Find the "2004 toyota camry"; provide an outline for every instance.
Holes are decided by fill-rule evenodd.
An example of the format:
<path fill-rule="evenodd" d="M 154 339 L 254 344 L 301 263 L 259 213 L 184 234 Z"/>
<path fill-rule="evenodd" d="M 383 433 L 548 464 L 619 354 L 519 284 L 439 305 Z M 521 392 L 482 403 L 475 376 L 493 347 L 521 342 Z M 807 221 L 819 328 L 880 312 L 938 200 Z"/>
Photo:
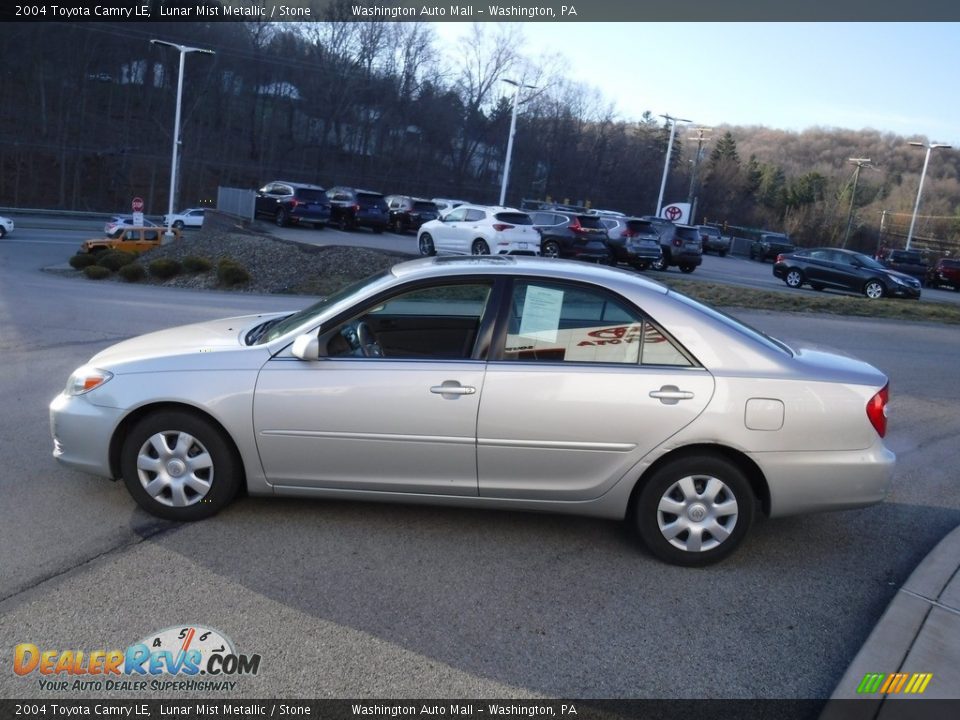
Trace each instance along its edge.
<path fill-rule="evenodd" d="M 865 506 L 885 498 L 895 457 L 881 441 L 886 429 L 887 377 L 861 361 L 814 350 L 791 348 L 716 311 L 630 272 L 558 260 L 486 256 L 430 258 L 407 262 L 341 291 L 297 313 L 240 317 L 170 329 L 121 342 L 101 352 L 73 374 L 50 408 L 55 458 L 68 467 L 123 480 L 137 503 L 155 515 L 176 520 L 200 519 L 221 510 L 244 486 L 249 494 L 426 502 L 628 518 L 653 554 L 673 564 L 702 565 L 724 558 L 742 541 L 757 508 L 771 516 Z"/>

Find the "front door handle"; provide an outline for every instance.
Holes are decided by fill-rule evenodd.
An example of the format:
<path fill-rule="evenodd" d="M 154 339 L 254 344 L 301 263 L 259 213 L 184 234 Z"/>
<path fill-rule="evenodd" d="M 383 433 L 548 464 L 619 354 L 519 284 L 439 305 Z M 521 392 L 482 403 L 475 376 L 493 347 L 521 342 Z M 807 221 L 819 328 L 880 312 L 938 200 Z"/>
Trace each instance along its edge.
<path fill-rule="evenodd" d="M 695 396 L 693 392 L 681 390 L 676 386 L 672 385 L 664 385 L 659 390 L 651 391 L 648 397 L 659 399 L 663 404 L 672 405 L 677 404 L 680 400 L 691 399 Z"/>
<path fill-rule="evenodd" d="M 438 394 L 447 399 L 453 399 L 459 396 L 466 395 L 471 395 L 476 393 L 476 388 L 472 386 L 462 386 L 459 382 L 452 380 L 448 380 L 439 385 L 430 387 L 430 393 Z"/>

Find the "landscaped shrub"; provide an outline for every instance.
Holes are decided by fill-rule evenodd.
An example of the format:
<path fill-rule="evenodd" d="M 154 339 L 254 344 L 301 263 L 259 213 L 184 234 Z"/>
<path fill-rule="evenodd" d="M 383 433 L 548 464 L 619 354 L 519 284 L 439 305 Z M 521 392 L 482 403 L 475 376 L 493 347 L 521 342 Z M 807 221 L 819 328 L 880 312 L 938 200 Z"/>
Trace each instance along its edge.
<path fill-rule="evenodd" d="M 112 250 L 98 254 L 96 257 L 96 264 L 113 271 L 117 271 L 125 265 L 132 263 L 136 259 L 136 255 L 129 252 Z"/>
<path fill-rule="evenodd" d="M 98 280 L 103 279 L 111 275 L 111 271 L 107 268 L 100 265 L 90 265 L 82 269 L 84 273 L 89 279 Z"/>
<path fill-rule="evenodd" d="M 117 272 L 120 277 L 127 282 L 136 282 L 142 280 L 146 275 L 146 271 L 144 267 L 138 263 L 133 263 L 122 266 Z"/>
<path fill-rule="evenodd" d="M 191 273 L 208 272 L 212 267 L 212 262 L 206 258 L 194 256 L 185 256 L 182 261 L 182 267 L 186 272 Z"/>
<path fill-rule="evenodd" d="M 151 276 L 160 279 L 169 279 L 179 274 L 182 270 L 180 263 L 175 260 L 168 258 L 160 258 L 153 261 L 149 264 L 149 271 Z"/>
<path fill-rule="evenodd" d="M 77 254 L 72 256 L 71 256 L 68 262 L 74 269 L 81 270 L 89 266 L 96 264 L 97 258 L 91 254 Z"/>
<path fill-rule="evenodd" d="M 247 283 L 251 279 L 248 271 L 230 258 L 224 258 L 219 262 L 217 272 L 218 279 L 221 284 L 228 286 L 233 286 Z"/>

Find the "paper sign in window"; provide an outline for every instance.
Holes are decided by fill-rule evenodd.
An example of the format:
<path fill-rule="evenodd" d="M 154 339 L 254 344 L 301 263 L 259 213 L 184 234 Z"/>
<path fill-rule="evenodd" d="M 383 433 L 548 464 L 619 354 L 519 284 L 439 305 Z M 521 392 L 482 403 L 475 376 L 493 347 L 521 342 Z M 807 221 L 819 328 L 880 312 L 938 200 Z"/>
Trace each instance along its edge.
<path fill-rule="evenodd" d="M 525 295 L 520 328 L 520 335 L 547 342 L 556 342 L 565 291 L 535 286 L 528 286 Z"/>

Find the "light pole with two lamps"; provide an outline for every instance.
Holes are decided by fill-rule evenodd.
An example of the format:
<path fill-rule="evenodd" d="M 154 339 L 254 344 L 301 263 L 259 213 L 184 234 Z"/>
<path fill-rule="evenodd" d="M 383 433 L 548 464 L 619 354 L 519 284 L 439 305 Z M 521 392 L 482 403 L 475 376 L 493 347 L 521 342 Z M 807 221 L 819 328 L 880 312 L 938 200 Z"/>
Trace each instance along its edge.
<path fill-rule="evenodd" d="M 513 102 L 511 121 L 503 173 L 499 202 L 499 206 L 504 206 L 509 176 L 514 138 L 516 127 L 519 95 L 523 88 L 535 89 L 537 86 L 525 84 L 514 80 L 503 78 L 502 81 L 516 87 Z"/>
<path fill-rule="evenodd" d="M 938 148 L 951 148 L 951 145 L 934 143 L 928 144 L 917 142 L 909 142 L 908 145 L 926 148 L 926 152 L 915 204 L 909 229 L 905 247 L 906 250 L 910 250 L 916 220 L 918 211 L 925 177 L 930 157 L 931 151 Z"/>
<path fill-rule="evenodd" d="M 178 161 L 178 150 L 180 142 L 180 129 L 182 94 L 184 74 L 185 58 L 186 54 L 194 52 L 212 55 L 216 53 L 211 50 L 187 46 L 157 39 L 150 39 L 151 44 L 170 46 L 178 50 L 180 54 L 179 71 L 177 90 L 176 107 L 173 140 L 171 176 L 167 222 L 165 237 L 165 242 L 169 242 L 173 237 L 171 224 L 174 211 L 176 180 Z"/>

